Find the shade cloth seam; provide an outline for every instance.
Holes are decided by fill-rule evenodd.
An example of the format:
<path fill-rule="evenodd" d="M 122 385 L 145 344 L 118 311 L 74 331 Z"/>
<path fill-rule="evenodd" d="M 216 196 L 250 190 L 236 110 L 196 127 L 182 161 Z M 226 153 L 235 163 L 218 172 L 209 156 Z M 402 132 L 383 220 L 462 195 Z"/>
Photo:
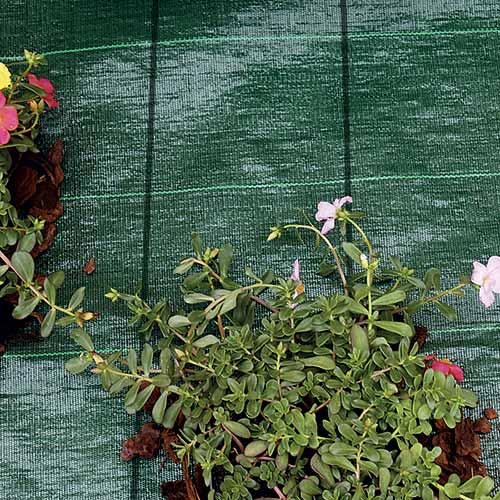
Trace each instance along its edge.
<path fill-rule="evenodd" d="M 257 189 L 301 187 L 328 186 L 346 183 L 344 179 L 331 179 L 333 180 L 313 181 L 301 181 L 286 183 L 239 184 L 218 185 L 155 191 L 151 191 L 151 196 L 161 196 L 181 194 L 196 193 L 231 190 L 237 191 Z M 500 177 L 500 172 L 472 172 L 467 174 L 457 174 L 447 173 L 439 175 L 430 174 L 426 175 L 407 175 L 352 177 L 351 182 L 356 183 L 384 181 L 415 180 L 440 180 Z M 126 193 L 115 193 L 75 196 L 71 195 L 62 197 L 62 201 L 78 201 L 108 199 L 116 199 L 136 197 L 143 197 L 145 192 L 128 192 Z"/>
<path fill-rule="evenodd" d="M 216 43 L 250 41 L 310 40 L 341 41 L 342 35 L 340 34 L 320 35 L 309 35 L 305 34 L 289 35 L 242 36 L 199 37 L 174 39 L 170 40 L 162 40 L 158 41 L 158 45 L 167 46 L 182 45 L 192 43 Z M 477 28 L 477 29 L 430 31 L 402 31 L 380 32 L 354 32 L 350 33 L 350 38 L 354 39 L 396 37 L 424 37 L 478 34 L 500 34 L 500 28 Z M 138 41 L 136 42 L 129 42 L 77 48 L 46 51 L 44 55 L 51 56 L 108 50 L 134 48 L 150 48 L 151 42 L 147 41 Z M 4 61 L 16 61 L 21 59 L 17 56 L 0 56 L 0 59 Z"/>
<path fill-rule="evenodd" d="M 463 333 L 472 332 L 487 332 L 500 330 L 500 324 L 494 325 L 482 325 L 469 325 L 462 327 L 438 329 L 429 328 L 429 334 L 435 334 Z M 52 352 L 48 351 L 49 352 L 33 353 L 20 353 L 6 354 L 1 358 L 6 359 L 23 359 L 30 358 L 53 357 L 75 356 L 80 354 L 84 351 L 56 351 Z M 120 349 L 116 348 L 114 349 L 100 349 L 99 352 L 103 354 L 109 354 L 120 351 L 125 352 L 127 349 Z"/>

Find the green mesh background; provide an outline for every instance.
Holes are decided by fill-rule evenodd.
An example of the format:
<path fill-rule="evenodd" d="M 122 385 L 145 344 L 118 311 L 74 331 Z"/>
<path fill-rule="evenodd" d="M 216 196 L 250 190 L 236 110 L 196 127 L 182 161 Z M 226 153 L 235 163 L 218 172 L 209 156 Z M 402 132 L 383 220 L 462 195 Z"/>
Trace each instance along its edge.
<path fill-rule="evenodd" d="M 0 12 L 0 60 L 18 56 L 24 47 L 48 54 L 49 76 L 55 83 L 63 107 L 46 120 L 46 143 L 58 136 L 66 140 L 64 199 L 66 211 L 56 244 L 42 261 L 47 271 L 63 268 L 68 276 L 67 290 L 85 284 L 92 309 L 102 311 L 102 319 L 91 328 L 101 349 L 134 344 L 136 337 L 126 326 L 125 308 L 111 307 L 102 297 L 109 285 L 129 291 L 141 280 L 151 301 L 166 295 L 175 301 L 177 280 L 171 273 L 177 259 L 189 251 L 189 232 L 199 230 L 213 245 L 230 238 L 240 250 L 239 263 L 262 269 L 269 265 L 288 274 L 291 261 L 300 254 L 308 290 L 313 294 L 331 287 L 315 275 L 317 259 L 289 241 L 265 244 L 266 229 L 275 222 L 294 219 L 299 209 L 313 210 L 317 201 L 351 193 L 357 206 L 371 214 L 366 224 L 379 247 L 415 265 L 441 267 L 450 280 L 470 270 L 471 261 L 500 253 L 500 52 L 500 3 L 496 0 L 347 0 L 203 0 L 2 0 Z M 141 424 L 124 413 L 119 399 L 107 397 L 91 376 L 75 377 L 63 371 L 63 363 L 75 348 L 62 332 L 41 343 L 13 346 L 0 362 L 0 498 L 5 500 L 60 499 L 158 500 L 158 483 L 180 474 L 171 464 L 160 470 L 160 461 L 125 464 L 118 457 L 119 444 Z M 428 313 L 421 320 L 432 328 L 432 351 L 450 356 L 465 366 L 467 385 L 479 391 L 482 407 L 500 404 L 500 305 L 486 312 L 471 293 L 459 306 L 462 321 L 454 325 Z M 484 438 L 484 457 L 493 476 L 500 481 L 499 433 L 496 425 L 493 433 Z M 93 276 L 85 276 L 80 268 L 93 255 L 98 266 Z"/>

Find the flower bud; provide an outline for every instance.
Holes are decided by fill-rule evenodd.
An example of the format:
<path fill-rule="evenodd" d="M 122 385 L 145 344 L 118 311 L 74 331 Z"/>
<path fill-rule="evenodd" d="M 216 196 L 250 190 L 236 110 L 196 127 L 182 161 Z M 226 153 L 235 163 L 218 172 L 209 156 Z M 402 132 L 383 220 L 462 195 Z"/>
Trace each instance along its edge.
<path fill-rule="evenodd" d="M 282 234 L 282 229 L 279 227 L 271 227 L 271 231 L 267 239 L 267 241 L 271 241 L 277 238 L 280 238 Z"/>

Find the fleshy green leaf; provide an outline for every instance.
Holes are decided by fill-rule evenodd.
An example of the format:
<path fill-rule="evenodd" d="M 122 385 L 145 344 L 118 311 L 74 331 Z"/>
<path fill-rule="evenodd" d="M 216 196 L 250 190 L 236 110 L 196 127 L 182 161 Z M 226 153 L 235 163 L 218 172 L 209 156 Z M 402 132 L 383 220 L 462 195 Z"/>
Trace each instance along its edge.
<path fill-rule="evenodd" d="M 25 282 L 32 282 L 34 275 L 34 262 L 32 257 L 29 253 L 22 251 L 18 251 L 13 254 L 11 260 L 13 266 L 16 271 L 21 277 Z"/>

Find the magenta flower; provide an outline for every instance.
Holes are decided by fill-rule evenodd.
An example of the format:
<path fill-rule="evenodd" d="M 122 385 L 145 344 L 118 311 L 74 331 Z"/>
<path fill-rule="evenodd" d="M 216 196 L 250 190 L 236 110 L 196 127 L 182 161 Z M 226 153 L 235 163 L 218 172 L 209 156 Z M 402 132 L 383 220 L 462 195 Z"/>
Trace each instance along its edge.
<path fill-rule="evenodd" d="M 480 286 L 479 296 L 481 301 L 486 307 L 490 307 L 495 301 L 495 297 L 494 293 L 500 293 L 500 257 L 496 256 L 490 257 L 486 266 L 477 261 L 473 261 L 473 270 L 471 278 L 472 282 Z"/>
<path fill-rule="evenodd" d="M 55 89 L 51 81 L 43 77 L 39 78 L 35 75 L 30 72 L 27 76 L 29 84 L 40 88 L 45 91 L 45 95 L 42 98 L 48 106 L 50 108 L 59 108 L 59 102 L 55 99 L 54 95 Z"/>
<path fill-rule="evenodd" d="M 323 226 L 321 230 L 321 234 L 326 234 L 334 228 L 338 210 L 346 203 L 352 203 L 352 197 L 347 196 L 334 200 L 333 204 L 331 203 L 322 201 L 318 203 L 318 209 L 315 217 L 318 222 L 325 220 L 326 221 Z"/>
<path fill-rule="evenodd" d="M 18 116 L 16 108 L 12 106 L 6 106 L 6 98 L 2 92 L 0 92 L 0 145 L 4 145 L 8 143 L 10 139 L 10 133 L 8 132 L 15 130 L 19 124 L 18 120 Z"/>
<path fill-rule="evenodd" d="M 300 282 L 300 263 L 298 259 L 297 258 L 294 262 L 293 267 L 293 271 L 290 277 L 291 280 L 293 281 Z"/>
<path fill-rule="evenodd" d="M 429 355 L 424 358 L 427 361 L 432 361 L 430 368 L 435 371 L 439 371 L 446 375 L 452 375 L 458 383 L 464 381 L 464 374 L 462 368 L 457 365 L 453 363 L 447 358 L 442 359 L 438 359 L 435 355 Z"/>

